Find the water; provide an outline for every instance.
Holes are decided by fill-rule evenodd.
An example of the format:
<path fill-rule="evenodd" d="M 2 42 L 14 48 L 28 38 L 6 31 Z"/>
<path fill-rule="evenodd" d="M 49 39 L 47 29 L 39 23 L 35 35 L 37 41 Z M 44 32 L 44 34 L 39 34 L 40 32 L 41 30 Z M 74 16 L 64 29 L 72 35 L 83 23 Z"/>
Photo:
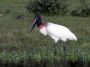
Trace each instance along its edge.
<path fill-rule="evenodd" d="M 3 63 L 5 62 L 0 62 L 0 67 L 90 67 L 90 62 L 76 61 L 78 62 L 67 61 L 63 61 L 51 63 L 47 62 L 48 61 L 41 62 L 29 61 L 25 62 L 21 61 L 20 63 L 9 63 L 7 62 Z"/>

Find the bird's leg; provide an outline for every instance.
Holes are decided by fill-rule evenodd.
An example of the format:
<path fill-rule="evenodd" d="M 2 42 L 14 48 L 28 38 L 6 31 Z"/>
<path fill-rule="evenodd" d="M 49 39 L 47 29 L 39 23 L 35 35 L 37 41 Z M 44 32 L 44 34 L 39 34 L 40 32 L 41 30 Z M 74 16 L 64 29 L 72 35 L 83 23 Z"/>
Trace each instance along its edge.
<path fill-rule="evenodd" d="M 57 51 L 57 46 L 56 45 L 58 44 L 54 43 L 53 44 L 54 51 L 53 52 L 55 58 Z"/>
<path fill-rule="evenodd" d="M 64 59 L 65 57 L 66 50 L 65 43 L 61 41 L 61 46 L 63 49 Z"/>
<path fill-rule="evenodd" d="M 67 67 L 68 65 L 68 61 L 66 59 L 66 43 L 65 42 L 61 42 L 61 43 L 63 50 L 63 63 L 64 67 Z"/>

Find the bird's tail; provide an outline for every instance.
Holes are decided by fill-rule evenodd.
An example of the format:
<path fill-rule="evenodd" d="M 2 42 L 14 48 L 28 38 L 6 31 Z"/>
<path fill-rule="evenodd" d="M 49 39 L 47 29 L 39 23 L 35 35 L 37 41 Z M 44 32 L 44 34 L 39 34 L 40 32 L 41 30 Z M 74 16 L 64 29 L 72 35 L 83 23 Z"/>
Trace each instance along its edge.
<path fill-rule="evenodd" d="M 77 41 L 77 39 L 76 35 L 72 33 L 69 38 L 69 40 L 72 40 Z"/>

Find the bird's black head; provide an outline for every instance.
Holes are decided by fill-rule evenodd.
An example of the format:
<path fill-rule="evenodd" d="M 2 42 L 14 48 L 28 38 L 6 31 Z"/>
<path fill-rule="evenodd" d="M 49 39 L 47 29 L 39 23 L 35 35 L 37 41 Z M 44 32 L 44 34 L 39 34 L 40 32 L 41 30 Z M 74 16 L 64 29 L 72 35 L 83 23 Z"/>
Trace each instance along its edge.
<path fill-rule="evenodd" d="M 34 18 L 33 24 L 30 31 L 32 31 L 34 28 L 36 24 L 38 27 L 43 24 L 42 23 L 42 22 L 40 14 L 36 14 Z"/>
<path fill-rule="evenodd" d="M 36 20 L 35 24 L 36 23 L 38 27 L 42 24 L 41 16 L 38 14 L 37 14 L 34 19 L 35 20 Z"/>

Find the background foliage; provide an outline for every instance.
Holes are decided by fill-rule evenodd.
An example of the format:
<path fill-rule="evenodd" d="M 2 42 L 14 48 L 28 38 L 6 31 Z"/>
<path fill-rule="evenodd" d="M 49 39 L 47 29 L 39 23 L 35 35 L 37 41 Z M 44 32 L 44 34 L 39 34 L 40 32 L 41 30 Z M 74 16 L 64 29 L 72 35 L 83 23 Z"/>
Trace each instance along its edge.
<path fill-rule="evenodd" d="M 90 16 L 90 4 L 88 4 L 87 5 L 86 0 L 78 0 L 79 5 L 74 8 L 72 9 L 74 10 L 70 9 L 72 10 L 71 13 L 69 9 L 68 9 L 71 5 L 69 2 L 70 0 L 69 1 L 65 0 L 31 0 L 28 5 L 27 8 L 29 11 L 30 12 L 34 12 L 34 13 L 38 12 L 51 15 L 56 15 L 54 14 L 63 15 L 68 15 L 66 14 L 70 13 L 70 15 L 75 16 L 82 16 L 83 17 Z"/>
<path fill-rule="evenodd" d="M 27 7 L 29 11 L 38 12 L 39 11 L 40 13 L 53 14 L 51 15 L 58 14 L 65 14 L 67 10 L 67 7 L 66 0 L 33 0 L 31 1 L 30 1 L 29 5 Z"/>

